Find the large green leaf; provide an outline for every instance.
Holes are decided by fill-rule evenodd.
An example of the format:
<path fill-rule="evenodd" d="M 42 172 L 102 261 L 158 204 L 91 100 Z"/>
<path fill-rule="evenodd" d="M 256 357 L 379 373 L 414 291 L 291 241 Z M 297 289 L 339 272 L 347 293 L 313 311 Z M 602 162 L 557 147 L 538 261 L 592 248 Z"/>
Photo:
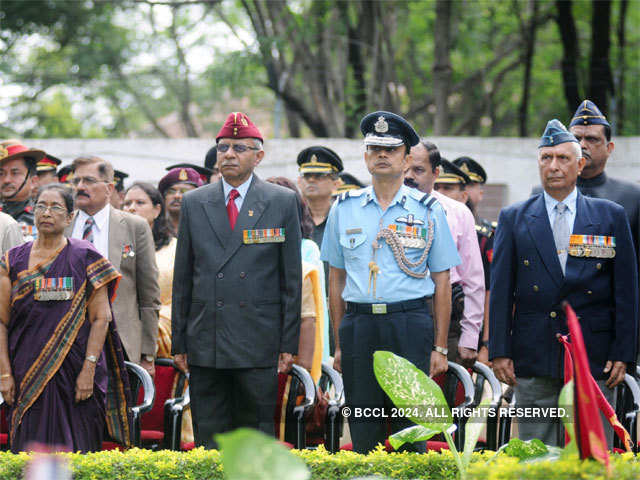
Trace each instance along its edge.
<path fill-rule="evenodd" d="M 579 454 L 576 437 L 574 418 L 574 383 L 572 379 L 562 387 L 558 401 L 559 407 L 566 408 L 568 416 L 566 417 L 562 417 L 562 421 L 566 430 L 569 433 L 570 441 L 565 447 L 563 454 L 563 456 L 574 454 Z"/>
<path fill-rule="evenodd" d="M 486 425 L 487 413 L 487 407 L 490 401 L 487 397 L 478 406 L 473 409 L 473 413 L 468 420 L 465 427 L 465 438 L 462 462 L 466 469 L 469 464 L 476 444 L 484 426 Z"/>
<path fill-rule="evenodd" d="M 442 432 L 448 429 L 453 422 L 450 409 L 438 384 L 432 380 L 421 370 L 409 361 L 390 352 L 378 351 L 373 354 L 373 370 L 380 385 L 397 408 L 402 409 L 403 416 L 428 429 Z"/>
<path fill-rule="evenodd" d="M 429 440 L 432 437 L 440 432 L 440 430 L 429 429 L 421 425 L 417 425 L 408 427 L 390 436 L 389 441 L 392 447 L 397 451 L 403 444 Z"/>
<path fill-rule="evenodd" d="M 225 480 L 244 480 L 248 479 L 257 480 L 308 480 L 311 475 L 303 460 L 293 455 L 283 446 L 274 439 L 258 431 L 242 428 L 228 433 L 215 435 L 215 439 L 221 447 L 222 462 Z"/>

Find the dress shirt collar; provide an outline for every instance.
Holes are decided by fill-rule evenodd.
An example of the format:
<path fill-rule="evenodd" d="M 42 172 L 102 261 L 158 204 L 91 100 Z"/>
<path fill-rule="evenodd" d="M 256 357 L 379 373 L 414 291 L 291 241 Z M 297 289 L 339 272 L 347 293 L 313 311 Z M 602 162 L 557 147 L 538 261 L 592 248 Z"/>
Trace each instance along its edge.
<path fill-rule="evenodd" d="M 243 200 L 245 198 L 250 185 L 253 178 L 253 174 L 251 174 L 249 178 L 243 183 L 237 187 L 234 187 L 227 183 L 223 176 L 221 179 L 223 187 L 223 191 L 225 200 L 225 203 L 227 203 L 229 198 L 229 194 L 232 189 L 236 189 Z"/>
<path fill-rule="evenodd" d="M 390 208 L 399 203 L 403 208 L 407 199 L 410 195 L 409 188 L 402 184 L 399 189 L 396 193 L 388 208 Z M 379 202 L 376 196 L 373 186 L 369 186 L 364 189 L 365 191 L 362 195 L 363 197 L 361 205 L 364 206 L 368 203 L 372 201 L 379 205 Z"/>
<path fill-rule="evenodd" d="M 93 214 L 94 225 L 99 232 L 103 230 L 107 224 L 109 217 L 110 209 L 110 204 L 108 203 L 103 208 L 94 215 Z M 78 220 L 83 226 L 89 216 L 84 210 L 79 210 Z"/>
<path fill-rule="evenodd" d="M 575 186 L 573 190 L 567 197 L 565 197 L 562 201 L 568 209 L 571 214 L 576 214 L 577 193 L 577 189 Z M 552 197 L 544 190 L 544 196 L 545 206 L 550 219 L 552 214 L 556 206 L 560 202 Z"/>

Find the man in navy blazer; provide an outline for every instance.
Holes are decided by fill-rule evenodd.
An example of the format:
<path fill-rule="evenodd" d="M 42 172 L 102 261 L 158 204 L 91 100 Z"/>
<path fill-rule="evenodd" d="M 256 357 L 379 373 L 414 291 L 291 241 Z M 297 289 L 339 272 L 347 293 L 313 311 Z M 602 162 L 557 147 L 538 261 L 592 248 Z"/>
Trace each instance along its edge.
<path fill-rule="evenodd" d="M 556 337 L 556 333 L 567 334 L 568 328 L 560 305 L 566 299 L 576 312 L 580 321 L 592 374 L 609 402 L 613 402 L 613 387 L 621 383 L 636 358 L 638 305 L 638 279 L 637 264 L 629 224 L 622 207 L 608 200 L 585 197 L 576 190 L 576 180 L 585 164 L 577 139 L 556 119 L 548 123 L 538 148 L 538 167 L 544 191 L 501 211 L 496 233 L 491 276 L 490 321 L 490 357 L 498 379 L 515 387 L 516 403 L 522 406 L 556 407 L 563 380 L 563 349 Z M 551 421 L 519 422 L 520 439 L 539 438 L 548 444 L 560 444 L 558 419 Z M 605 434 L 613 431 L 605 426 Z"/>

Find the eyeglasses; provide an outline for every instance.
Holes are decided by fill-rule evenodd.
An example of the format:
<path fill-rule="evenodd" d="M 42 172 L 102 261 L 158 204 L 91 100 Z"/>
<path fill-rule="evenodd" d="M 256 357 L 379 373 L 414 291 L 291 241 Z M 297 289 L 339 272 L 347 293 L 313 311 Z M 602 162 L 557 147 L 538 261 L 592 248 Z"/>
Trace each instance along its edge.
<path fill-rule="evenodd" d="M 94 185 L 98 183 L 109 183 L 105 180 L 101 180 L 94 177 L 74 177 L 71 181 L 71 182 L 74 186 L 78 186 L 80 183 L 84 182 L 86 185 L 90 186 Z"/>
<path fill-rule="evenodd" d="M 247 145 L 241 144 L 235 144 L 231 145 L 222 143 L 224 144 L 217 144 L 217 152 L 224 153 L 228 151 L 231 146 L 234 152 L 239 153 L 243 153 L 249 150 L 255 150 L 257 151 L 261 149 L 257 147 L 252 147 Z"/>
<path fill-rule="evenodd" d="M 60 214 L 67 213 L 67 209 L 64 207 L 57 205 L 51 205 L 51 206 L 43 204 L 35 204 L 34 209 L 35 213 L 42 214 L 46 212 L 48 209 L 51 213 L 56 214 Z"/>

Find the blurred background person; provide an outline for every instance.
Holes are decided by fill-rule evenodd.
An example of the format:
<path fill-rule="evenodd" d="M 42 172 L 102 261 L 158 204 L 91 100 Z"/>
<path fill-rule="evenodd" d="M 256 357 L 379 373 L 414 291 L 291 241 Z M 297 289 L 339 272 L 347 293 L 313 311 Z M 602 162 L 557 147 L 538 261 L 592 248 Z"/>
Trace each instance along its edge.
<path fill-rule="evenodd" d="M 35 219 L 39 234 L 38 239 L 15 248 L 5 254 L 0 261 L 0 391 L 10 408 L 10 446 L 13 453 L 27 450 L 30 443 L 36 442 L 67 450 L 84 452 L 100 450 L 106 422 L 113 439 L 126 445 L 130 445 L 131 429 L 127 413 L 129 388 L 121 342 L 112 319 L 111 301 L 114 297 L 120 274 L 88 241 L 65 238 L 64 231 L 73 219 L 73 198 L 68 189 L 54 184 L 41 188 L 35 206 Z M 107 421 L 106 410 L 111 412 Z"/>
<path fill-rule="evenodd" d="M 49 154 L 45 154 L 43 158 L 36 163 L 36 174 L 33 178 L 32 184 L 31 195 L 34 200 L 37 196 L 39 188 L 50 183 L 58 183 L 57 168 L 61 163 L 61 160 Z"/>
<path fill-rule="evenodd" d="M 20 227 L 18 224 L 10 215 L 0 212 L 0 255 L 4 253 L 10 249 L 23 243 L 24 241 Z"/>
<path fill-rule="evenodd" d="M 125 193 L 124 188 L 124 180 L 130 176 L 126 173 L 119 170 L 114 170 L 114 191 L 110 198 L 110 204 L 115 208 L 121 210 L 124 200 Z"/>
<path fill-rule="evenodd" d="M 211 174 L 208 183 L 213 183 L 221 178 L 221 174 L 219 169 L 217 165 L 217 146 L 214 145 L 206 154 L 204 163 L 204 167 L 211 170 Z"/>
<path fill-rule="evenodd" d="M 175 168 L 170 170 L 160 181 L 158 185 L 158 189 L 164 199 L 166 214 L 170 230 L 173 236 L 177 236 L 177 232 L 179 223 L 183 195 L 187 192 L 195 189 L 203 185 L 202 178 L 195 169 L 188 168 Z"/>

